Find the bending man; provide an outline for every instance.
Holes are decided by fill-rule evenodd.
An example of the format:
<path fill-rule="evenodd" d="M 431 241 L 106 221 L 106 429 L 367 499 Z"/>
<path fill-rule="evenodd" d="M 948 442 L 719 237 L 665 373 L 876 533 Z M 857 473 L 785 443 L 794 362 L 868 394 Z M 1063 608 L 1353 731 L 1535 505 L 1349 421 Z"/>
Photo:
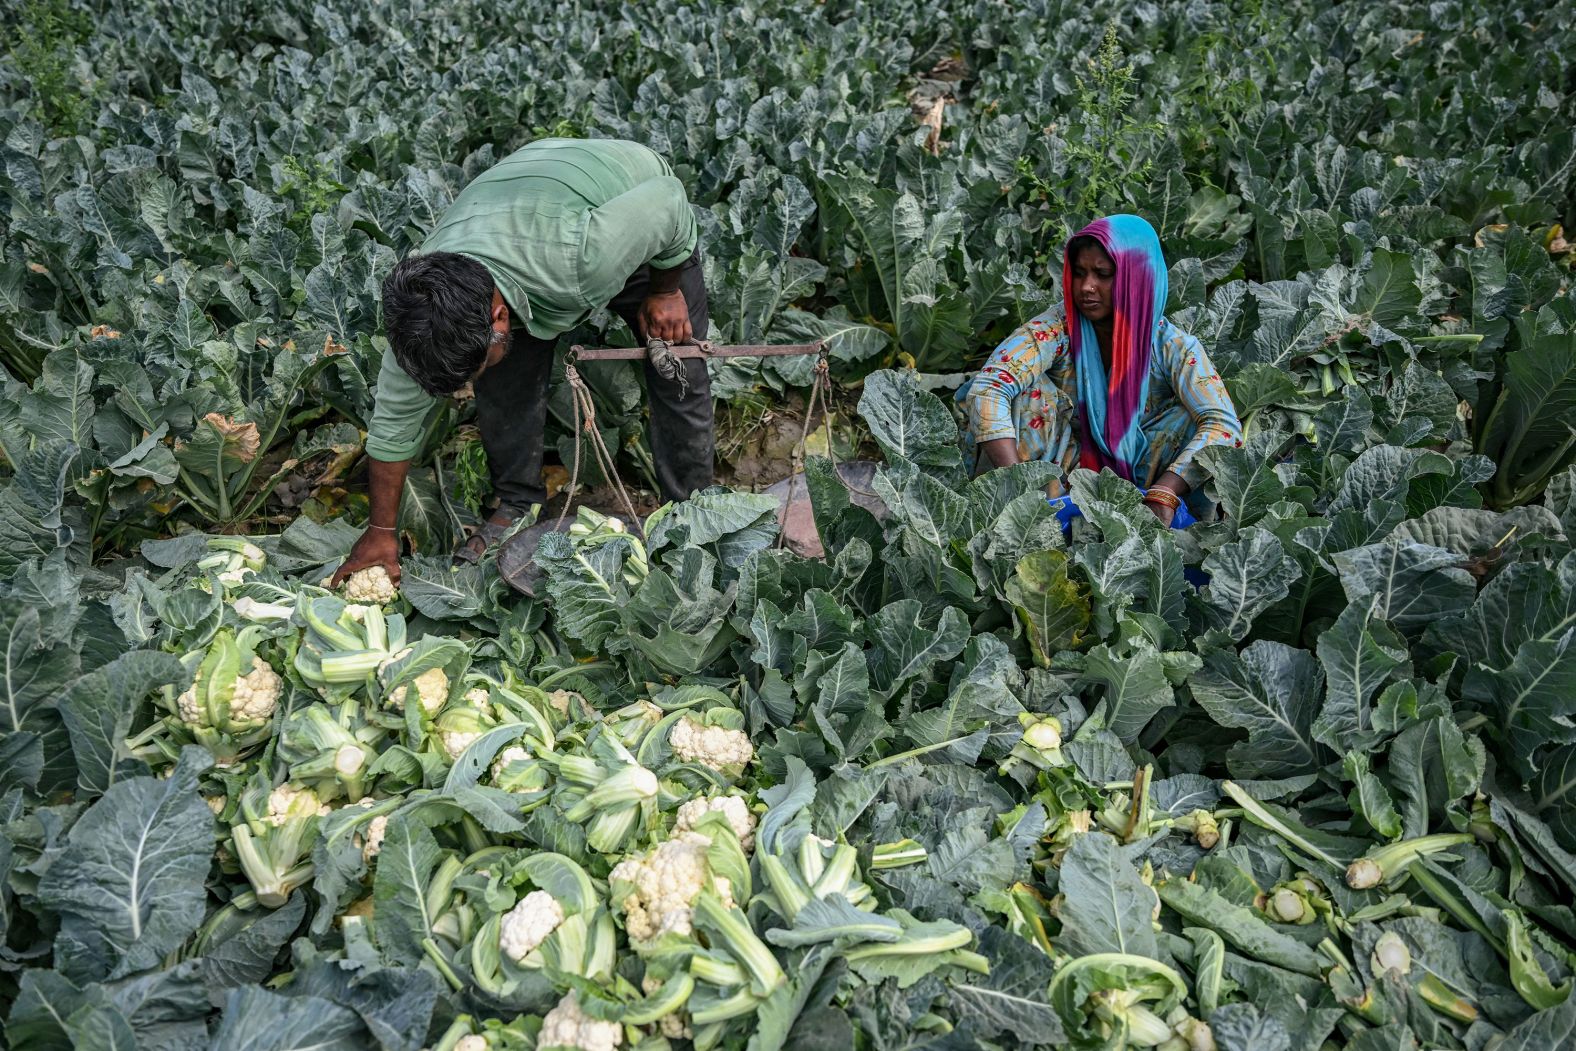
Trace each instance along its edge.
<path fill-rule="evenodd" d="M 529 143 L 464 188 L 419 251 L 397 264 L 383 284 L 383 311 L 392 352 L 383 358 L 366 448 L 371 462 L 370 523 L 337 575 L 380 564 L 397 578 L 399 547 L 396 530 L 400 495 L 432 401 L 473 383 L 480 431 L 498 507 L 454 557 L 473 562 L 534 504 L 545 503 L 542 473 L 547 390 L 557 338 L 604 304 L 625 320 L 642 344 L 650 336 L 674 342 L 705 336 L 708 315 L 695 222 L 683 187 L 661 156 L 629 141 L 545 139 Z M 687 393 L 646 366 L 651 445 L 662 498 L 677 501 L 712 483 L 714 449 L 712 403 L 704 360 L 685 360 Z"/>

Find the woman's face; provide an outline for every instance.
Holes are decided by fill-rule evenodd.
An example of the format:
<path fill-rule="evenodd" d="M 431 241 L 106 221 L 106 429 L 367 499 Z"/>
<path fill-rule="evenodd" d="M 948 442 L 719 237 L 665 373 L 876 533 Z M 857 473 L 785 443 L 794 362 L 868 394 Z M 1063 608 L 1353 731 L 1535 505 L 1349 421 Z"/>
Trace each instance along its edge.
<path fill-rule="evenodd" d="M 1116 265 L 1107 252 L 1097 244 L 1080 246 L 1075 254 L 1071 266 L 1073 300 L 1079 312 L 1092 323 L 1101 323 L 1111 319 L 1114 282 L 1116 274 Z"/>

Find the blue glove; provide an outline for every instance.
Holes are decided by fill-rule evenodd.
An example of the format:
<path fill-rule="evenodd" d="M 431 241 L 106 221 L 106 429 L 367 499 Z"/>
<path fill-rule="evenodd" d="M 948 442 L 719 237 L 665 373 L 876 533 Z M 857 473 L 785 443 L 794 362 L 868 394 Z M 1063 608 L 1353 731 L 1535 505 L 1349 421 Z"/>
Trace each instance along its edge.
<path fill-rule="evenodd" d="M 1048 499 L 1048 503 L 1054 510 L 1059 522 L 1065 533 L 1069 528 L 1073 519 L 1082 517 L 1082 513 L 1070 497 L 1064 496 Z M 1198 522 L 1184 501 L 1174 513 L 1171 524 L 1171 529 L 1184 529 Z M 1206 586 L 1210 581 L 1209 576 L 1199 569 L 1192 567 L 1184 567 L 1184 578 L 1196 587 Z"/>
<path fill-rule="evenodd" d="M 1082 513 L 1068 495 L 1048 499 L 1048 503 L 1056 511 L 1056 516 L 1064 531 L 1070 528 L 1073 519 L 1082 517 Z M 1172 529 L 1183 529 L 1198 523 L 1184 501 L 1174 513 L 1171 525 Z M 1140 490 L 1141 495 L 1148 490 Z"/>
<path fill-rule="evenodd" d="M 1068 530 L 1073 520 L 1082 517 L 1081 511 L 1073 502 L 1069 496 L 1064 496 L 1048 499 L 1049 505 L 1055 510 L 1056 516 L 1064 531 Z"/>

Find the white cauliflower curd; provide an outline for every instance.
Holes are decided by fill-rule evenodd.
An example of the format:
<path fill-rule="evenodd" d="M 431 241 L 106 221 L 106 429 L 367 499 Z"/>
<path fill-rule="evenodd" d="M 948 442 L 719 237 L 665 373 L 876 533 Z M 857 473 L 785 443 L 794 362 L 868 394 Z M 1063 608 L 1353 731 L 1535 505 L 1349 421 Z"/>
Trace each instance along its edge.
<path fill-rule="evenodd" d="M 686 716 L 673 725 L 668 739 L 674 752 L 682 761 L 699 763 L 719 771 L 739 770 L 753 758 L 753 747 L 747 735 L 742 731 L 703 725 Z"/>
<path fill-rule="evenodd" d="M 229 722 L 263 722 L 272 715 L 282 689 L 283 679 L 265 662 L 254 654 L 251 669 L 247 674 L 236 677 L 229 706 Z M 209 725 L 208 711 L 197 699 L 198 680 L 177 697 L 177 707 L 181 719 L 189 725 L 198 726 Z"/>
<path fill-rule="evenodd" d="M 637 941 L 649 941 L 669 932 L 687 936 L 693 932 L 693 901 L 710 884 L 726 906 L 733 907 L 731 889 L 726 878 L 712 878 L 706 856 L 712 840 L 698 832 L 679 832 L 644 855 L 629 857 L 620 862 L 608 876 L 611 884 L 628 883 L 629 892 L 620 903 L 629 937 Z"/>
<path fill-rule="evenodd" d="M 500 951 L 516 963 L 522 962 L 546 940 L 566 918 L 561 905 L 547 891 L 535 890 L 526 895 L 502 918 L 499 935 Z"/>
<path fill-rule="evenodd" d="M 739 840 L 741 848 L 748 851 L 752 846 L 756 820 L 745 799 L 735 796 L 719 796 L 711 798 L 696 798 L 688 800 L 679 807 L 676 816 L 675 831 L 692 831 L 705 815 L 712 812 L 723 813 Z"/>
<path fill-rule="evenodd" d="M 385 568 L 380 565 L 366 568 L 350 574 L 343 583 L 343 593 L 347 599 L 354 602 L 371 604 L 382 606 L 392 602 L 397 597 L 397 589 Z"/>
<path fill-rule="evenodd" d="M 403 712 L 410 685 L 414 685 L 423 711 L 429 715 L 435 715 L 446 703 L 449 691 L 449 679 L 442 668 L 432 668 L 415 677 L 412 683 L 401 685 L 389 693 L 387 700 L 390 707 Z M 402 654 L 393 658 L 398 660 Z"/>
<path fill-rule="evenodd" d="M 542 1028 L 537 1040 L 538 1049 L 569 1048 L 578 1051 L 614 1051 L 622 1042 L 622 1027 L 619 1023 L 596 1020 L 585 1015 L 579 1007 L 576 993 L 570 992 L 544 1017 Z"/>

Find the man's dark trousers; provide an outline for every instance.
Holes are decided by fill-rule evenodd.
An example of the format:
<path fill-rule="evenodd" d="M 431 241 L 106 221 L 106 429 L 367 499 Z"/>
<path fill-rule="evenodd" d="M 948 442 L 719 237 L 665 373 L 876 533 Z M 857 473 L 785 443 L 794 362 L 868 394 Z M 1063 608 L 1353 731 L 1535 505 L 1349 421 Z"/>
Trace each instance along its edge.
<path fill-rule="evenodd" d="M 547 501 L 542 479 L 548 388 L 557 341 L 542 340 L 516 328 L 508 354 L 498 364 L 487 369 L 475 384 L 478 422 L 499 508 L 519 514 Z M 646 361 L 645 374 L 650 415 L 649 438 L 661 494 L 665 500 L 683 499 L 712 484 L 714 464 L 713 406 L 705 360 L 681 359 L 688 378 L 688 393 L 681 395 L 678 382 L 662 379 Z M 699 249 L 681 266 L 680 283 L 696 338 L 705 337 L 709 315 Z M 649 289 L 650 271 L 644 266 L 635 272 L 609 306 L 644 343 L 636 315 Z"/>

